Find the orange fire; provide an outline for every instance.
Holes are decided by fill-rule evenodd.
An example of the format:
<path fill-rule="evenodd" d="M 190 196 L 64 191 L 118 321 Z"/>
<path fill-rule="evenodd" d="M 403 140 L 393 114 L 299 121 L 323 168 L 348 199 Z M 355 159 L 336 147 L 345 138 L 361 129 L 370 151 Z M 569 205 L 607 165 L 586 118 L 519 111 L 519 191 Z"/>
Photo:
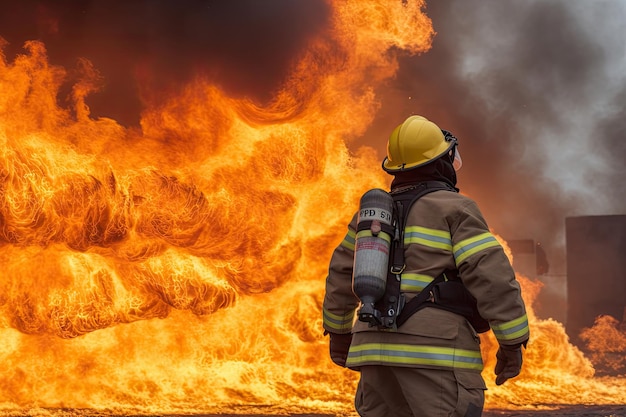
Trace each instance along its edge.
<path fill-rule="evenodd" d="M 381 2 L 339 1 L 332 3 L 332 25 L 294 64 L 290 75 L 268 106 L 230 97 L 200 77 L 166 102 L 146 104 L 140 130 L 123 127 L 111 118 L 92 118 L 85 99 L 98 88 L 99 75 L 88 61 L 78 62 L 80 78 L 71 91 L 72 106 L 58 105 L 59 91 L 67 79 L 67 71 L 48 62 L 44 45 L 35 41 L 25 44 L 25 53 L 10 61 L 0 54 L 0 278 L 0 362 L 0 412 L 39 414 L 41 409 L 86 408 L 118 413 L 221 412 L 249 406 L 268 406 L 273 410 L 312 410 L 350 416 L 357 374 L 334 366 L 327 356 L 327 340 L 321 333 L 321 303 L 328 260 L 362 194 L 369 188 L 386 186 L 387 179 L 379 169 L 380 157 L 369 147 L 350 153 L 346 144 L 363 134 L 377 112 L 376 88 L 395 74 L 398 65 L 392 49 L 414 54 L 428 51 L 434 33 L 421 1 Z M 488 407 L 518 408 L 556 404 L 626 404 L 625 383 L 616 378 L 595 378 L 591 362 L 569 343 L 561 323 L 538 319 L 531 314 L 532 335 L 522 376 L 500 388 L 493 385 L 494 340 L 484 337 Z M 520 276 L 530 306 L 539 285 Z"/>

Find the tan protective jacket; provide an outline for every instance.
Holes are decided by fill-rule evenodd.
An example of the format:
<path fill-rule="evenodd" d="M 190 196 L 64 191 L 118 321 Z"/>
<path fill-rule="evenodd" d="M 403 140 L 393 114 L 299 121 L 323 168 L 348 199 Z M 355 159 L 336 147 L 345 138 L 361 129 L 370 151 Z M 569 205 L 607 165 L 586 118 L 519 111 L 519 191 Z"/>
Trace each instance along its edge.
<path fill-rule="evenodd" d="M 526 341 L 529 336 L 528 322 L 519 284 L 504 250 L 490 231 L 476 203 L 469 198 L 454 192 L 441 190 L 430 193 L 422 197 L 412 206 L 407 219 L 404 238 L 406 267 L 401 276 L 401 291 L 410 299 L 446 269 L 458 269 L 460 278 L 471 294 L 476 298 L 479 312 L 488 321 L 499 343 L 511 345 Z M 359 302 L 352 290 L 352 274 L 357 218 L 356 214 L 349 225 L 347 235 L 334 252 L 330 263 L 323 306 L 323 326 L 326 331 L 336 333 L 354 333 L 346 366 L 356 369 L 364 365 L 383 365 L 462 370 L 480 372 L 483 367 L 478 336 L 465 317 L 436 308 L 424 308 L 417 312 L 396 330 L 382 330 L 354 319 Z"/>

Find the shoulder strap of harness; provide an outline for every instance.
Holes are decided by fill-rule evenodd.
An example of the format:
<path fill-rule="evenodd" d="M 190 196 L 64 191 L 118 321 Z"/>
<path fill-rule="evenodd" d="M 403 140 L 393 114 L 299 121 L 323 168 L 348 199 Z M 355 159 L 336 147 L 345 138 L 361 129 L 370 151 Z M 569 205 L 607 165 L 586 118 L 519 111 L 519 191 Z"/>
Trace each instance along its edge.
<path fill-rule="evenodd" d="M 476 300 L 465 287 L 458 276 L 458 269 L 445 271 L 435 278 L 417 295 L 404 305 L 395 319 L 395 324 L 398 328 L 412 315 L 421 309 L 428 306 L 443 309 L 466 317 L 478 333 L 488 331 L 490 327 L 488 321 L 481 317 L 476 306 Z M 400 275 L 405 268 L 404 259 L 404 230 L 408 213 L 411 207 L 419 198 L 428 193 L 439 190 L 447 190 L 457 192 L 457 190 L 448 184 L 436 181 L 432 181 L 394 191 L 392 195 L 396 204 L 398 219 L 399 238 L 395 240 L 392 249 L 392 259 L 391 274 L 395 274 L 395 279 L 388 278 L 387 282 L 395 286 L 393 290 L 400 294 Z"/>
<path fill-rule="evenodd" d="M 469 292 L 458 275 L 458 269 L 444 271 L 434 279 L 417 295 L 399 309 L 400 312 L 395 319 L 395 324 L 398 328 L 415 313 L 425 307 L 434 307 L 449 311 L 464 316 L 479 334 L 485 332 L 490 328 L 488 321 L 481 317 L 476 306 L 476 300 Z M 457 192 L 455 188 L 445 183 L 436 181 L 431 181 L 405 189 L 401 189 L 392 194 L 397 209 L 399 237 L 392 248 L 392 259 L 391 274 L 395 274 L 395 279 L 387 279 L 388 286 L 390 282 L 396 286 L 393 290 L 400 294 L 400 275 L 404 269 L 404 231 L 407 216 L 412 205 L 422 196 L 436 190 L 447 190 Z"/>
<path fill-rule="evenodd" d="M 427 181 L 417 184 L 397 189 L 391 192 L 395 205 L 395 219 L 396 226 L 390 252 L 390 266 L 386 286 L 385 295 L 376 303 L 376 307 L 381 313 L 382 323 L 383 327 L 389 328 L 398 326 L 398 312 L 403 310 L 404 301 L 401 295 L 400 287 L 401 281 L 401 274 L 405 268 L 404 259 L 404 230 L 408 213 L 413 204 L 420 198 L 429 193 L 440 190 L 457 191 L 454 187 L 446 183 L 438 181 Z"/>
<path fill-rule="evenodd" d="M 418 199 L 427 194 L 435 191 L 444 190 L 458 192 L 455 188 L 446 183 L 438 181 L 426 181 L 418 184 L 397 189 L 391 192 L 396 207 L 397 219 L 397 228 L 399 235 L 394 248 L 391 269 L 392 273 L 399 274 L 404 270 L 404 231 L 406 224 L 406 219 L 411 207 Z"/>

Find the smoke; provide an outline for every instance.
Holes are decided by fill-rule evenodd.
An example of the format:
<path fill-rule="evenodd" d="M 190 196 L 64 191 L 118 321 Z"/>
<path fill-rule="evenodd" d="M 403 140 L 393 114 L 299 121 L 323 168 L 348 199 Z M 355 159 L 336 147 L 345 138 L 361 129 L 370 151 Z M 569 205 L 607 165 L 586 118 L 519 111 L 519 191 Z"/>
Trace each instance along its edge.
<path fill-rule="evenodd" d="M 410 113 L 424 114 L 459 137 L 464 164 L 459 176 L 460 189 L 478 201 L 490 226 L 507 239 L 531 238 L 541 242 L 548 248 L 553 273 L 557 273 L 563 254 L 565 217 L 583 215 L 624 214 L 626 145 L 624 141 L 626 100 L 626 56 L 625 35 L 626 1 L 589 2 L 582 0 L 542 1 L 454 0 L 442 2 L 429 1 L 426 10 L 437 32 L 431 51 L 423 55 L 403 58 L 397 78 L 381 94 L 383 106 L 365 140 L 384 154 L 384 143 L 388 133 Z"/>
<path fill-rule="evenodd" d="M 9 60 L 16 54 L 24 52 L 22 46 L 27 40 L 40 40 L 45 44 L 51 64 L 73 69 L 78 58 L 87 58 L 101 74 L 103 85 L 99 92 L 89 97 L 88 102 L 93 117 L 110 117 L 124 125 L 137 125 L 145 100 L 158 100 L 154 93 L 167 94 L 199 75 L 234 97 L 247 96 L 259 102 L 269 100 L 289 72 L 291 66 L 305 50 L 307 40 L 325 28 L 329 13 L 327 4 L 320 0 L 296 2 L 288 0 L 257 1 L 253 0 L 224 1 L 202 0 L 187 0 L 183 3 L 169 0 L 141 0 L 113 2 L 90 0 L 26 0 L 0 3 L 0 34 L 9 44 L 3 49 Z"/>

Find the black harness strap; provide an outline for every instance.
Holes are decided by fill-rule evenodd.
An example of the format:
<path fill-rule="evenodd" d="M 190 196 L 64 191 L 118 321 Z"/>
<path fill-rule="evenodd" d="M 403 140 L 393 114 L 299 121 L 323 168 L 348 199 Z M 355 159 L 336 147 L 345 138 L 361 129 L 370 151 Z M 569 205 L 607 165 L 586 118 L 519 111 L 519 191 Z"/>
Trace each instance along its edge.
<path fill-rule="evenodd" d="M 419 293 L 402 307 L 400 314 L 396 317 L 395 324 L 398 328 L 404 323 L 415 313 L 425 307 L 433 307 L 446 310 L 464 316 L 472 325 L 478 333 L 488 331 L 490 327 L 488 321 L 481 317 L 476 306 L 476 299 L 471 295 L 458 276 L 458 270 L 446 270 L 434 279 Z M 398 228 L 400 236 L 393 248 L 393 263 L 391 271 L 397 271 L 393 279 L 389 276 L 387 282 L 391 281 L 400 298 L 400 274 L 404 269 L 404 230 L 407 216 L 411 207 L 419 198 L 428 193 L 439 190 L 458 191 L 444 182 L 431 181 L 396 191 L 399 194 L 392 193 L 398 213 Z"/>
<path fill-rule="evenodd" d="M 440 190 L 457 191 L 452 186 L 446 183 L 438 181 L 428 181 L 405 187 L 394 190 L 391 194 L 394 200 L 395 206 L 394 214 L 396 226 L 390 251 L 390 259 L 391 263 L 386 283 L 386 288 L 384 296 L 375 304 L 375 308 L 381 312 L 381 316 L 382 326 L 389 328 L 400 325 L 397 321 L 399 317 L 397 312 L 406 309 L 400 289 L 401 281 L 401 274 L 404 270 L 405 266 L 404 261 L 404 231 L 406 222 L 406 218 L 411 207 L 419 198 L 429 193 Z"/>
<path fill-rule="evenodd" d="M 441 274 L 432 281 L 415 297 L 405 304 L 404 308 L 398 316 L 396 322 L 397 326 L 399 327 L 408 320 L 408 318 L 421 309 L 427 306 L 427 303 L 431 302 L 432 294 L 432 288 L 438 283 L 444 281 L 444 276 L 445 275 Z"/>

